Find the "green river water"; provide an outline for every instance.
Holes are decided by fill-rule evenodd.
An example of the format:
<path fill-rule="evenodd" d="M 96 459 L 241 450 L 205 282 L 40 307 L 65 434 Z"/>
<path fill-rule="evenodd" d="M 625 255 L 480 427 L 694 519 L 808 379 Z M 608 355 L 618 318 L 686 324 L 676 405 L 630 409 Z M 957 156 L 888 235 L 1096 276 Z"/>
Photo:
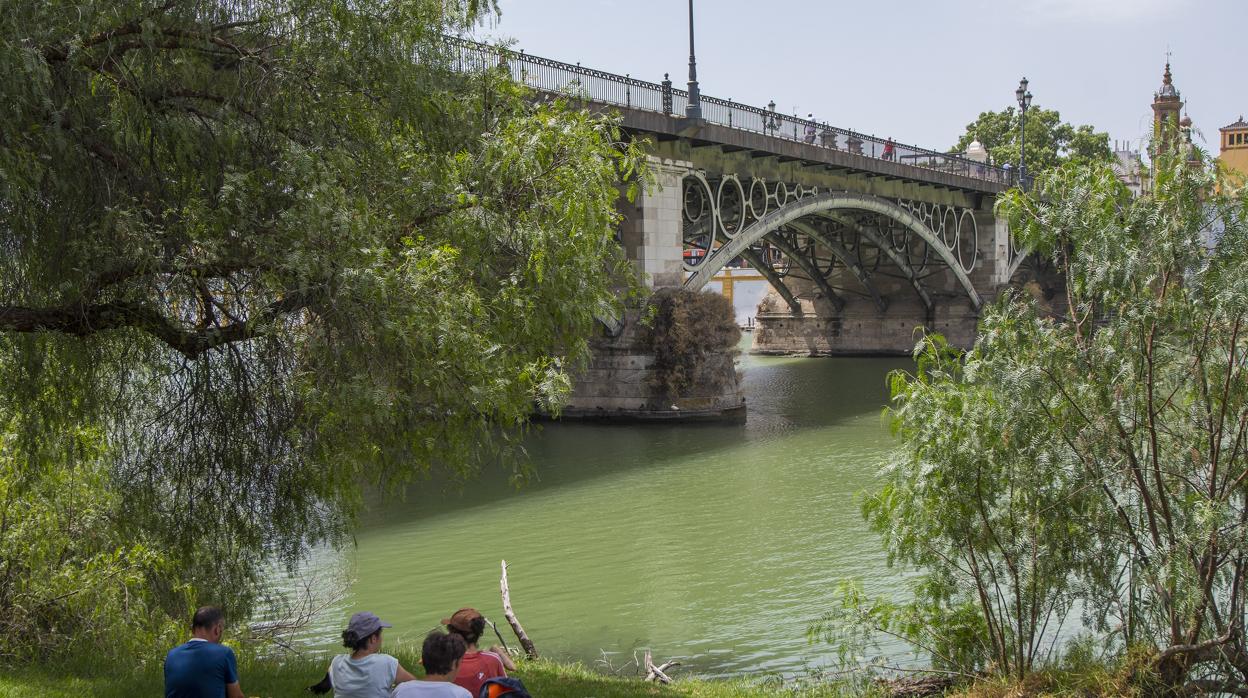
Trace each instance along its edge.
<path fill-rule="evenodd" d="M 658 659 L 681 658 L 689 672 L 710 676 L 771 671 L 789 675 L 830 663 L 831 647 L 807 641 L 806 626 L 830 606 L 837 581 L 857 577 L 871 594 L 900 594 L 901 574 L 888 568 L 877 537 L 867 529 L 860 515 L 861 491 L 872 487 L 892 441 L 880 412 L 887 401 L 886 374 L 910 363 L 901 359 L 809 359 L 742 356 L 749 417 L 743 425 L 546 425 L 528 446 L 538 478 L 519 491 L 509 485 L 503 473 L 488 473 L 462 490 L 427 482 L 415 487 L 406 499 L 372 511 L 346 553 L 324 554 L 314 565 L 346 567 L 356 579 L 347 598 L 315 633 L 331 640 L 351 610 L 370 609 L 396 626 L 386 638 L 415 642 L 457 608 L 473 605 L 498 623 L 509 643 L 515 643 L 503 620 L 499 590 L 500 559 L 508 560 L 512 602 L 520 620 L 542 654 L 594 664 L 604 659 L 617 667 L 632 659 L 634 649 L 650 647 Z"/>

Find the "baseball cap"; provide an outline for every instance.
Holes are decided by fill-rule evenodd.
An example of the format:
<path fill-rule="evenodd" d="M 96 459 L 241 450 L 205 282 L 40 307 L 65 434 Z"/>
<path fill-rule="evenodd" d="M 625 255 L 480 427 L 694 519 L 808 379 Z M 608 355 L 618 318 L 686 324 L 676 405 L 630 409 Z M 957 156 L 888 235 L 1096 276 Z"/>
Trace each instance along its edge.
<path fill-rule="evenodd" d="M 378 616 L 371 612 L 365 611 L 353 613 L 347 627 L 347 632 L 357 638 L 363 638 L 368 637 L 382 628 L 390 628 L 394 626 L 381 620 Z"/>
<path fill-rule="evenodd" d="M 450 618 L 445 618 L 441 620 L 442 624 L 464 632 L 472 632 L 471 622 L 483 616 L 476 609 L 469 607 L 460 609 L 453 614 Z"/>

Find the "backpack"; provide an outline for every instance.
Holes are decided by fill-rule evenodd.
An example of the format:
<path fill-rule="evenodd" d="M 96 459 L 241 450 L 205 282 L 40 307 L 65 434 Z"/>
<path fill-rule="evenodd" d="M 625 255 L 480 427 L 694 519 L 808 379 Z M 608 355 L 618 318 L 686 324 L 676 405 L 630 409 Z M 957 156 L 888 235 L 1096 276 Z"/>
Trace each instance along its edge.
<path fill-rule="evenodd" d="M 479 690 L 477 698 L 498 698 L 504 696 L 508 698 L 532 698 L 531 694 L 527 691 L 520 679 L 513 677 L 496 677 L 486 680 Z"/>

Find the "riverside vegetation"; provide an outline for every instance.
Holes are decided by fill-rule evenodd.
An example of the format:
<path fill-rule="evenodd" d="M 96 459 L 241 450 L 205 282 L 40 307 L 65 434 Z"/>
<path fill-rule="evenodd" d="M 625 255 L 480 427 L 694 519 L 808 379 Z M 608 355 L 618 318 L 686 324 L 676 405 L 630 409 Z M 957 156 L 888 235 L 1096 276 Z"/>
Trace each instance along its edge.
<path fill-rule="evenodd" d="M 645 327 L 641 334 L 640 341 L 654 356 L 650 389 L 666 401 L 687 393 L 692 387 L 718 386 L 725 378 L 712 372 L 721 365 L 708 359 L 734 355 L 741 335 L 731 303 L 723 295 L 690 291 L 683 289 L 662 289 L 653 293 L 648 300 Z"/>
<path fill-rule="evenodd" d="M 535 402 L 555 413 L 570 385 L 565 368 L 584 358 L 597 315 L 619 310 L 622 256 L 613 239 L 619 196 L 635 193 L 642 160 L 611 120 L 557 101 L 536 102 L 502 70 L 461 73 L 443 34 L 464 31 L 498 10 L 493 2 L 432 0 L 240 0 L 76 2 L 4 2 L 0 17 L 0 496 L 0 662 L 51 660 L 78 653 L 137 657 L 171 641 L 194 605 L 215 602 L 246 618 L 266 561 L 296 562 L 311 544 L 342 541 L 359 511 L 363 486 L 390 493 L 432 468 L 466 477 L 484 466 L 526 471 L 519 444 Z"/>
<path fill-rule="evenodd" d="M 869 642 L 873 631 L 901 635 L 928 654 L 935 666 L 969 677 L 993 673 L 1023 683 L 1063 662 L 1084 667 L 1100 662 L 1122 663 L 1130 677 L 1116 689 L 1145 695 L 1186 696 L 1248 693 L 1248 649 L 1244 628 L 1248 558 L 1248 344 L 1248 193 L 1216 187 L 1219 172 L 1192 159 L 1197 152 L 1171 147 L 1178 134 L 1159 134 L 1151 192 L 1134 199 L 1106 165 L 1067 164 L 1040 177 L 1034 194 L 1011 191 L 998 207 L 1022 242 L 1059 270 L 1065 280 L 1065 316 L 1044 317 L 1029 297 L 1007 293 L 981 319 L 978 342 L 970 353 L 954 352 L 937 336 L 925 338 L 916 352 L 917 371 L 893 376 L 891 420 L 901 444 L 881 491 L 867 498 L 863 512 L 883 537 L 891 560 L 919 570 L 911 604 L 872 601 L 851 585 L 844 588 L 843 603 L 814 630 L 849 647 Z"/>

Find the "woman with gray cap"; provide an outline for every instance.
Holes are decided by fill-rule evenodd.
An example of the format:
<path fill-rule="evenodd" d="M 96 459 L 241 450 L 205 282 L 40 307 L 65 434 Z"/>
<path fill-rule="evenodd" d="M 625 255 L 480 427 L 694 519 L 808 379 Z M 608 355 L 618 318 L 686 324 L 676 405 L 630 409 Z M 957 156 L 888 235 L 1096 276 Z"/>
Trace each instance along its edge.
<path fill-rule="evenodd" d="M 378 652 L 382 642 L 382 629 L 393 627 L 371 612 L 361 611 L 352 615 L 347 628 L 342 635 L 344 646 L 352 650 L 351 654 L 336 655 L 332 660 L 327 677 L 333 689 L 335 698 L 388 698 L 392 685 L 413 680 L 416 678 L 403 668 L 395 657 Z"/>

